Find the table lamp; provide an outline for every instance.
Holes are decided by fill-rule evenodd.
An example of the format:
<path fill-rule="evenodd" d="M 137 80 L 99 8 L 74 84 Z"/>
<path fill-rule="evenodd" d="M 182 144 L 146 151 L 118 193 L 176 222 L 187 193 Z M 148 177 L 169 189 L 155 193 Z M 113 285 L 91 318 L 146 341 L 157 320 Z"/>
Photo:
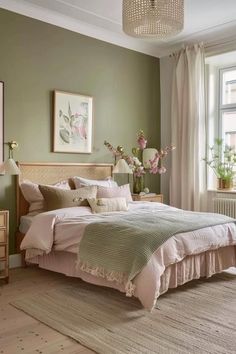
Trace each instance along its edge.
<path fill-rule="evenodd" d="M 0 167 L 0 174 L 3 175 L 7 174 L 10 175 L 18 175 L 20 174 L 20 170 L 16 164 L 16 163 L 13 158 L 13 150 L 18 147 L 18 143 L 15 141 L 11 141 L 6 143 L 8 145 L 9 149 L 9 157 Z"/>

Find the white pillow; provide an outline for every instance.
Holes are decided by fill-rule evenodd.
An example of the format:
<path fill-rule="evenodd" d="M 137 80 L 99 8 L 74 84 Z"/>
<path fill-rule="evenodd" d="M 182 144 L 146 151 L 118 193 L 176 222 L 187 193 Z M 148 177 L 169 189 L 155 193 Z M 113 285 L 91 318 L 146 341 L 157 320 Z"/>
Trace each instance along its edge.
<path fill-rule="evenodd" d="M 79 188 L 93 185 L 107 187 L 116 187 L 118 186 L 116 182 L 112 180 L 111 176 L 104 180 L 96 180 L 83 178 L 78 176 L 74 176 L 72 179 L 72 180 L 74 183 L 76 189 Z"/>
<path fill-rule="evenodd" d="M 116 211 L 127 211 L 128 209 L 127 205 L 126 200 L 125 198 L 89 198 L 87 199 L 89 203 L 93 213 L 113 212 Z"/>
<path fill-rule="evenodd" d="M 128 184 L 125 185 L 115 187 L 107 188 L 102 186 L 98 186 L 97 197 L 98 198 L 113 198 L 122 197 L 126 198 L 127 203 L 132 201 L 132 198 L 130 190 L 130 185 Z"/>
<path fill-rule="evenodd" d="M 20 185 L 21 190 L 23 195 L 25 199 L 29 204 L 29 211 L 28 215 L 34 216 L 45 211 L 44 199 L 42 194 L 39 189 L 39 185 L 28 180 L 24 180 Z M 54 187 L 56 187 L 60 189 L 70 190 L 71 189 L 69 185 L 68 181 L 62 181 L 55 184 L 54 183 Z"/>

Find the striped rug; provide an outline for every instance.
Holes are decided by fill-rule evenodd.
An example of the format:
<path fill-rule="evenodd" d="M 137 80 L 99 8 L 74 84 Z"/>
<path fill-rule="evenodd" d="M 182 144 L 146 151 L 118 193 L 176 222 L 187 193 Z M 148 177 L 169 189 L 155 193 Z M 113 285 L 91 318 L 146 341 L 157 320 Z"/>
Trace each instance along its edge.
<path fill-rule="evenodd" d="M 189 283 L 175 290 L 170 291 L 158 299 L 157 308 L 151 313 L 143 310 L 138 300 L 126 297 L 117 291 L 92 285 L 76 280 L 65 281 L 65 286 L 33 296 L 25 296 L 12 303 L 12 305 L 63 334 L 70 337 L 98 353 L 105 354 L 124 354 L 128 353 L 141 354 L 177 354 L 181 353 L 204 354 L 210 353 L 219 354 L 225 354 L 236 353 L 236 275 L 223 273 L 206 280 L 200 280 Z"/>

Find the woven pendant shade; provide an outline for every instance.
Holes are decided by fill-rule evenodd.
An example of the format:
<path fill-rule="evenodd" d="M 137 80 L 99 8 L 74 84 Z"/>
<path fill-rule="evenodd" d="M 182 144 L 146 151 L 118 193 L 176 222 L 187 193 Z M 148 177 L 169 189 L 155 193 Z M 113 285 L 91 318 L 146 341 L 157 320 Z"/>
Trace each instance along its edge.
<path fill-rule="evenodd" d="M 183 29 L 184 17 L 184 0 L 123 0 L 123 31 L 130 36 L 142 38 L 149 37 L 153 37 L 158 39 L 162 39 L 177 34 Z"/>

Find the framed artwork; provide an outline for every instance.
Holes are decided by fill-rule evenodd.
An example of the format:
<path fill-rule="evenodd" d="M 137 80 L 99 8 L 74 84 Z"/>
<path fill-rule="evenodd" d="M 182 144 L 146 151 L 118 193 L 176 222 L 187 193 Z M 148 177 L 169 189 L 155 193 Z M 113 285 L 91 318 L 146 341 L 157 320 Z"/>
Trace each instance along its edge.
<path fill-rule="evenodd" d="M 0 82 L 0 164 L 2 164 L 4 160 L 4 84 L 1 80 Z"/>
<path fill-rule="evenodd" d="M 53 152 L 74 153 L 92 153 L 93 119 L 93 97 L 78 94 L 60 91 L 54 91 L 54 117 L 53 140 Z"/>

